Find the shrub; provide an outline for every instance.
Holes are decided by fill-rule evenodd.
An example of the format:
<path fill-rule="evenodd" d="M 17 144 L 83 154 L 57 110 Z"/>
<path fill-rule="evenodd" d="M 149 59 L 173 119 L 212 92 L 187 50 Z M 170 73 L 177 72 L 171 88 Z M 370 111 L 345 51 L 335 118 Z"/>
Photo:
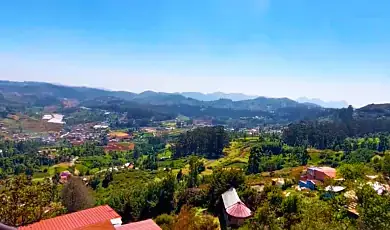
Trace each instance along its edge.
<path fill-rule="evenodd" d="M 160 226 L 163 230 L 167 230 L 172 229 L 172 226 L 174 222 L 174 217 L 170 215 L 166 214 L 162 214 L 162 215 L 157 216 L 155 220 L 156 224 Z"/>

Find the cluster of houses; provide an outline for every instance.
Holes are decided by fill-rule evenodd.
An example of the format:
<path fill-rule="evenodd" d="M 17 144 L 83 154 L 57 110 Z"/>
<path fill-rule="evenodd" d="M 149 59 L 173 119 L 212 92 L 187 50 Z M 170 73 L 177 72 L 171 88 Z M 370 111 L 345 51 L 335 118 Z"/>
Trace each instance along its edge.
<path fill-rule="evenodd" d="M 74 145 L 78 145 L 82 144 L 87 141 L 97 141 L 101 139 L 101 135 L 105 133 L 107 129 L 99 128 L 95 128 L 96 124 L 92 123 L 87 123 L 83 124 L 80 124 L 72 126 L 70 131 L 61 135 L 61 138 L 67 140 Z"/>
<path fill-rule="evenodd" d="M 298 190 L 306 189 L 311 190 L 315 190 L 318 185 L 323 185 L 326 180 L 331 179 L 337 183 L 338 181 L 341 182 L 345 180 L 342 178 L 336 179 L 336 169 L 329 167 L 311 167 L 306 170 L 308 171 L 300 178 Z M 346 192 L 346 187 L 338 185 L 330 185 L 324 188 L 327 193 L 326 196 L 331 197 L 335 194 L 340 194 L 338 193 L 344 192 L 344 197 L 346 197 L 349 202 L 347 206 L 349 213 L 354 217 L 360 216 L 356 209 L 357 203 L 357 197 L 355 191 L 351 190 Z M 375 180 L 378 176 L 366 175 L 367 179 L 370 180 L 366 184 L 370 185 L 377 193 L 378 195 L 382 195 L 385 193 L 390 192 L 390 185 L 382 184 Z"/>

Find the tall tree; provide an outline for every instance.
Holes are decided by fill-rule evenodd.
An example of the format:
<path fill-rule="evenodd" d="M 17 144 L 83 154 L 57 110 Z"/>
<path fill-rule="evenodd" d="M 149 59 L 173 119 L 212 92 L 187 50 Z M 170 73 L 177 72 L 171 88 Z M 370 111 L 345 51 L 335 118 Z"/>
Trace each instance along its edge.
<path fill-rule="evenodd" d="M 360 220 L 359 218 L 361 229 L 370 229 L 374 230 L 381 229 L 390 229 L 390 198 L 387 196 L 380 196 L 376 193 L 372 187 L 368 185 L 364 185 L 362 188 L 357 191 L 359 206 Z"/>
<path fill-rule="evenodd" d="M 53 188 L 48 180 L 37 183 L 32 182 L 31 178 L 24 176 L 18 176 L 4 181 L 0 195 L 0 222 L 13 226 L 25 225 L 42 219 L 56 213 L 61 213 L 62 207 L 58 206 L 49 213 L 45 212 L 45 208 L 52 206 L 53 202 L 52 190 Z"/>
<path fill-rule="evenodd" d="M 307 164 L 310 157 L 306 148 L 307 147 L 298 147 L 294 148 L 293 152 L 298 159 L 301 165 L 305 165 Z"/>
<path fill-rule="evenodd" d="M 382 166 L 382 170 L 385 174 L 390 175 L 390 155 L 388 152 L 383 158 Z"/>
<path fill-rule="evenodd" d="M 383 134 L 381 134 L 379 138 L 378 151 L 383 152 L 384 152 L 389 149 L 389 139 Z"/>
<path fill-rule="evenodd" d="M 80 178 L 74 177 L 70 177 L 68 181 L 63 188 L 61 196 L 63 205 L 65 206 L 69 213 L 70 212 L 74 212 L 89 208 L 93 206 L 93 199 L 87 188 L 84 184 L 84 183 Z"/>
<path fill-rule="evenodd" d="M 199 183 L 199 178 L 200 168 L 202 164 L 199 160 L 198 157 L 192 156 L 189 161 L 190 169 L 190 171 L 188 177 L 187 186 L 190 188 L 197 187 Z"/>
<path fill-rule="evenodd" d="M 193 154 L 196 155 L 203 156 L 207 158 L 217 158 L 223 155 L 223 151 L 224 147 L 228 145 L 229 141 L 229 137 L 222 126 L 217 126 L 215 127 L 207 127 L 197 128 L 191 131 L 189 131 L 180 135 L 177 141 L 173 146 L 173 156 L 177 158 Z"/>
<path fill-rule="evenodd" d="M 230 169 L 232 170 L 220 170 L 213 172 L 212 177 L 210 183 L 209 190 L 208 194 L 210 203 L 209 204 L 209 209 L 215 212 L 219 211 L 221 207 L 220 199 L 222 194 L 232 187 L 239 189 L 244 185 L 245 181 L 245 176 L 243 170 L 236 170 Z"/>
<path fill-rule="evenodd" d="M 260 172 L 261 154 L 262 149 L 261 146 L 255 146 L 251 148 L 248 162 L 247 173 L 250 174 L 255 174 Z"/>

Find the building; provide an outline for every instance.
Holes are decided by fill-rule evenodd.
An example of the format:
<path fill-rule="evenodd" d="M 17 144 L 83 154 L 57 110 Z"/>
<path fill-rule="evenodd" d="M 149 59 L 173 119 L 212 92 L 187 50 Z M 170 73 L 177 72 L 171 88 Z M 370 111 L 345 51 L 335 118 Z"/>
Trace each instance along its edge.
<path fill-rule="evenodd" d="M 323 183 L 326 179 L 334 179 L 336 176 L 336 169 L 329 167 L 309 167 L 306 172 L 301 178 L 299 182 L 299 187 L 302 188 L 306 188 L 311 190 L 315 190 L 316 189 L 316 185 Z"/>
<path fill-rule="evenodd" d="M 104 130 L 109 128 L 109 126 L 107 125 L 95 125 L 94 124 L 93 129 L 98 130 Z"/>
<path fill-rule="evenodd" d="M 307 179 L 312 179 L 322 181 L 322 182 L 326 180 L 324 179 L 328 179 L 330 178 L 332 179 L 336 177 L 336 169 L 329 167 L 310 167 L 309 169 L 308 167 L 307 173 L 306 175 Z"/>
<path fill-rule="evenodd" d="M 42 120 L 46 120 L 49 123 L 61 124 L 65 124 L 65 122 L 63 122 L 64 115 L 60 114 L 45 114 L 42 118 Z"/>
<path fill-rule="evenodd" d="M 243 224 L 245 220 L 245 219 L 249 218 L 252 214 L 252 212 L 240 199 L 235 189 L 236 188 L 230 188 L 229 190 L 222 194 L 222 198 L 224 206 L 223 212 L 226 223 L 229 226 L 239 226 Z"/>
<path fill-rule="evenodd" d="M 104 205 L 68 214 L 49 219 L 43 220 L 33 224 L 27 226 L 23 226 L 18 228 L 20 230 L 66 230 L 83 229 L 88 226 L 109 221 L 110 221 L 113 226 L 122 225 L 121 216 L 117 213 L 110 207 L 108 205 Z"/>
<path fill-rule="evenodd" d="M 18 230 L 87 230 L 161 230 L 161 228 L 151 219 L 146 220 L 122 225 L 121 216 L 115 212 L 112 208 L 107 205 L 103 205 L 105 206 L 100 206 L 68 214 L 45 220 L 26 226 L 19 227 Z"/>
<path fill-rule="evenodd" d="M 147 219 L 149 220 L 140 221 L 118 226 L 115 226 L 115 229 L 118 230 L 161 230 L 161 228 L 151 219 Z"/>
<path fill-rule="evenodd" d="M 47 114 L 43 116 L 42 119 L 43 120 L 49 120 L 53 118 L 54 117 L 50 114 Z"/>
<path fill-rule="evenodd" d="M 211 126 L 212 126 L 212 120 L 198 119 L 194 119 L 193 121 L 193 125 L 196 126 L 204 127 Z"/>

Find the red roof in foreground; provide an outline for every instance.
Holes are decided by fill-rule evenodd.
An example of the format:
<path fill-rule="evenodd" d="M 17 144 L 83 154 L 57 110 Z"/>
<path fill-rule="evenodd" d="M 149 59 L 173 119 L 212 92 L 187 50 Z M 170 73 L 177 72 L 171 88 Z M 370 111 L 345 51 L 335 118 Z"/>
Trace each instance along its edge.
<path fill-rule="evenodd" d="M 246 205 L 241 202 L 237 202 L 226 209 L 227 214 L 228 214 L 231 216 L 238 218 L 246 218 L 251 216 L 252 214 L 251 210 L 245 206 Z"/>
<path fill-rule="evenodd" d="M 148 220 L 141 221 L 127 224 L 126 225 L 116 226 L 116 230 L 161 230 L 161 229 L 152 219 L 148 219 Z"/>
<path fill-rule="evenodd" d="M 115 230 L 114 226 L 112 224 L 109 220 L 105 220 L 107 221 L 97 223 L 90 225 L 86 226 L 86 227 L 79 228 L 76 230 Z"/>
<path fill-rule="evenodd" d="M 23 226 L 18 228 L 20 230 L 69 230 L 82 228 L 89 225 L 101 222 L 112 219 L 121 218 L 121 216 L 115 212 L 112 208 L 107 205 L 103 206 L 100 206 L 65 215 L 41 221 L 27 226 Z"/>

